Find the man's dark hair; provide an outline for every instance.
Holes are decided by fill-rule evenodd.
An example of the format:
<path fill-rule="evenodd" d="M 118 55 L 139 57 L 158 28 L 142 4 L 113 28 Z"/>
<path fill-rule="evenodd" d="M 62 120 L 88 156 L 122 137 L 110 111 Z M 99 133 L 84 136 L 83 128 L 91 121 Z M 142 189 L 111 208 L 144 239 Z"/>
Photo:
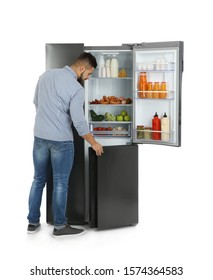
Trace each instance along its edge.
<path fill-rule="evenodd" d="M 97 62 L 95 57 L 89 52 L 84 52 L 82 53 L 81 53 L 79 57 L 75 60 L 74 64 L 80 62 L 88 63 L 91 67 L 96 68 L 97 66 Z"/>

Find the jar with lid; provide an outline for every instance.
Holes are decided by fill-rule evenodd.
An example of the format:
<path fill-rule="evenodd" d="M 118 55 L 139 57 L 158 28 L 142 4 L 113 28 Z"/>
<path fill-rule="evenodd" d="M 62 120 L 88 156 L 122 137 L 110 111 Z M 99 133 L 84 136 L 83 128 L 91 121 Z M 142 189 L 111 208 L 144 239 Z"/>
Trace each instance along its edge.
<path fill-rule="evenodd" d="M 139 93 L 138 97 L 143 98 L 147 97 L 146 96 L 147 86 L 147 81 L 146 72 L 140 72 L 139 78 L 138 81 L 138 89 Z"/>
<path fill-rule="evenodd" d="M 137 128 L 137 139 L 141 139 L 144 138 L 144 126 L 142 125 L 138 125 Z"/>
<path fill-rule="evenodd" d="M 154 85 L 153 98 L 159 98 L 159 82 L 155 82 Z"/>
<path fill-rule="evenodd" d="M 167 98 L 167 86 L 166 82 L 161 82 L 160 88 L 159 97 L 160 98 L 164 99 Z"/>
<path fill-rule="evenodd" d="M 149 140 L 153 139 L 152 138 L 152 128 L 150 127 L 144 127 L 144 139 Z"/>
<path fill-rule="evenodd" d="M 147 87 L 147 89 L 146 98 L 153 98 L 153 83 L 152 82 L 148 82 Z"/>

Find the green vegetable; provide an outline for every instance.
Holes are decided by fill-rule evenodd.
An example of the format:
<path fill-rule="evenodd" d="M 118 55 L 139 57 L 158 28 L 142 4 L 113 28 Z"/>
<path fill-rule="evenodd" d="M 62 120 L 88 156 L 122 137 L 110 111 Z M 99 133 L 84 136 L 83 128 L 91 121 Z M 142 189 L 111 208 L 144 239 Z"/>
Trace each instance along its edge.
<path fill-rule="evenodd" d="M 92 116 L 92 121 L 103 121 L 104 120 L 104 116 L 102 115 L 97 115 L 93 117 Z"/>
<path fill-rule="evenodd" d="M 110 112 L 106 112 L 105 115 L 105 120 L 108 121 L 115 121 L 116 120 L 116 116 L 113 116 L 115 115 L 108 113 Z"/>
<path fill-rule="evenodd" d="M 98 115 L 93 111 L 95 110 L 90 110 L 90 112 L 92 119 Z"/>
<path fill-rule="evenodd" d="M 98 115 L 92 110 L 90 110 L 90 114 L 91 114 L 92 121 L 103 121 L 104 120 L 104 116 L 102 115 Z"/>

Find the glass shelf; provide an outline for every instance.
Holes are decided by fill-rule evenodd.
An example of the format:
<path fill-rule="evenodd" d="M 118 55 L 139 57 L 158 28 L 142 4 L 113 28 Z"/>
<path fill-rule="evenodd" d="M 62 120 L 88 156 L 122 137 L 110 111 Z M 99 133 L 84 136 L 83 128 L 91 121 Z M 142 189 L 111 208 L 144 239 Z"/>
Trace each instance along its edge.
<path fill-rule="evenodd" d="M 106 124 L 130 124 L 133 122 L 131 121 L 89 121 L 89 124 L 101 124 L 99 125 Z"/>
<path fill-rule="evenodd" d="M 117 106 L 119 107 L 120 106 L 121 107 L 126 106 L 124 107 L 128 106 L 126 107 L 130 107 L 134 104 L 130 103 L 132 104 L 89 104 L 88 103 L 89 107 L 98 106 L 108 106 L 106 107 L 110 106 L 114 106 L 112 107 Z"/>
<path fill-rule="evenodd" d="M 136 68 L 135 72 L 139 73 L 137 72 L 146 72 L 151 73 L 149 72 L 158 73 L 162 73 L 166 72 L 171 73 L 169 72 L 173 73 L 175 70 L 174 69 L 168 70 L 153 70 L 155 69 L 151 70 L 137 70 Z"/>
<path fill-rule="evenodd" d="M 91 78 L 87 81 L 94 80 L 131 80 L 134 78 L 130 77 L 104 77 L 106 78 L 100 77 L 89 77 Z"/>

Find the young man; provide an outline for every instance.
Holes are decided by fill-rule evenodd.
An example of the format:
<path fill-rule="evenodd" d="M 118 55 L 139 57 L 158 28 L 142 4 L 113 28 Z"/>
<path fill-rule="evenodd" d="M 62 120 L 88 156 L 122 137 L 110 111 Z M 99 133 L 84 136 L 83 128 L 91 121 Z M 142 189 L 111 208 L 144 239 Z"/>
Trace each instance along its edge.
<path fill-rule="evenodd" d="M 54 69 L 46 71 L 39 79 L 35 91 L 34 102 L 36 109 L 36 113 L 34 129 L 34 144 L 33 149 L 34 177 L 29 196 L 28 233 L 35 233 L 40 227 L 40 209 L 43 189 L 47 181 L 47 174 L 48 166 L 51 162 L 53 173 L 53 205 L 54 226 L 53 235 L 57 236 L 71 234 L 78 234 L 84 231 L 81 229 L 74 228 L 66 224 L 66 209 L 68 186 L 68 182 L 73 163 L 74 155 L 74 151 L 73 134 L 71 124 L 73 123 L 79 135 L 88 142 L 96 153 L 97 156 L 101 156 L 103 152 L 103 148 L 94 138 L 90 132 L 84 116 L 84 111 L 85 91 L 80 82 L 87 80 L 93 72 L 97 65 L 96 59 L 92 54 L 83 52 L 71 66 L 66 66 L 60 69 Z"/>

